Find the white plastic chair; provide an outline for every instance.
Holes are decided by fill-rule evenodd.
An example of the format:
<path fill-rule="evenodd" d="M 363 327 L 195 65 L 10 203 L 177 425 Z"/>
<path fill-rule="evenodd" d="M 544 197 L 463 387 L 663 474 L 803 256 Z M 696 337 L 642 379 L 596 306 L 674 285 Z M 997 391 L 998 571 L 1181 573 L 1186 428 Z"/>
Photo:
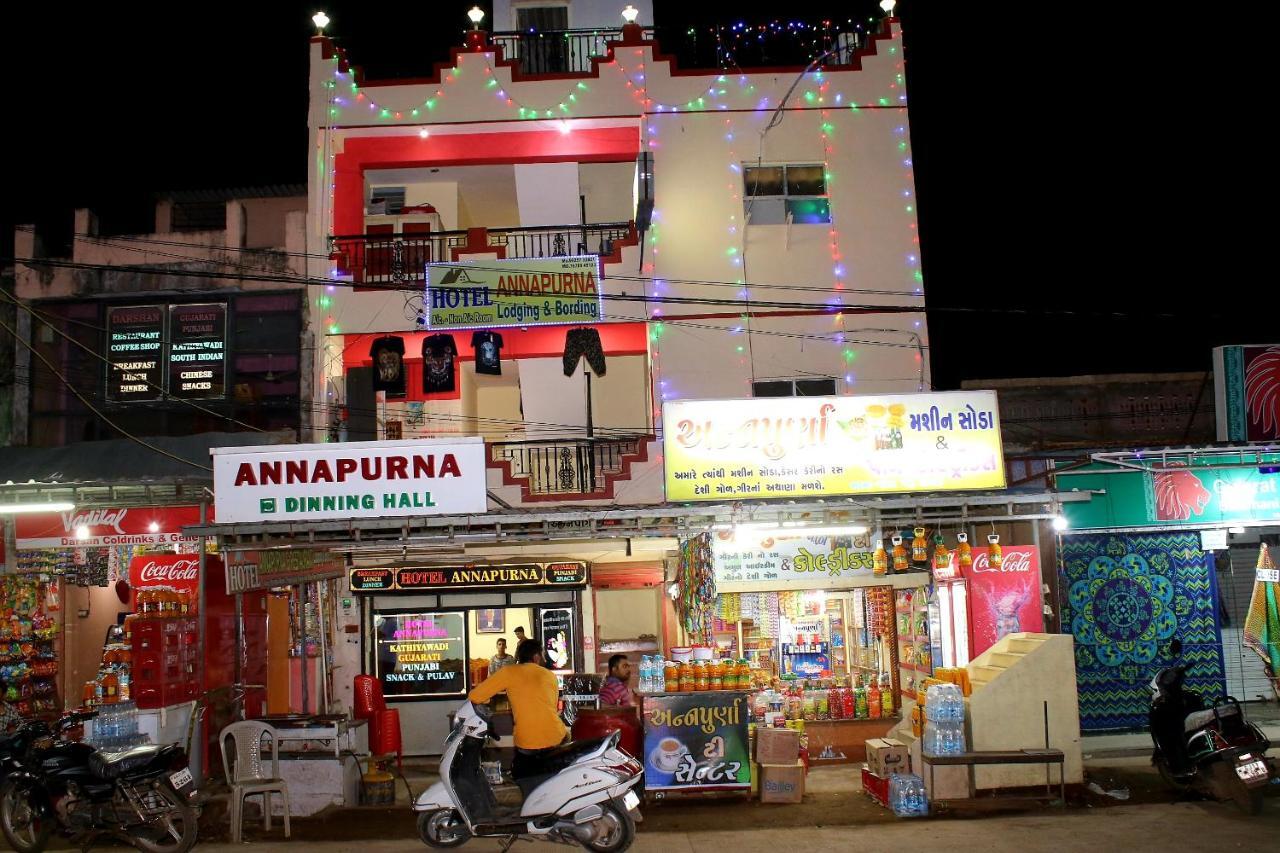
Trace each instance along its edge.
<path fill-rule="evenodd" d="M 290 804 L 286 781 L 280 778 L 277 731 L 271 726 L 260 722 L 244 721 L 228 725 L 220 733 L 219 740 L 227 782 L 231 790 L 230 815 L 232 830 L 232 844 L 241 842 L 244 798 L 257 794 L 262 794 L 264 829 L 270 831 L 272 795 L 278 792 L 283 799 L 285 837 L 290 837 Z M 271 757 L 269 774 L 263 762 L 263 741 L 268 741 Z M 227 742 L 233 741 L 234 762 L 229 761 Z"/>

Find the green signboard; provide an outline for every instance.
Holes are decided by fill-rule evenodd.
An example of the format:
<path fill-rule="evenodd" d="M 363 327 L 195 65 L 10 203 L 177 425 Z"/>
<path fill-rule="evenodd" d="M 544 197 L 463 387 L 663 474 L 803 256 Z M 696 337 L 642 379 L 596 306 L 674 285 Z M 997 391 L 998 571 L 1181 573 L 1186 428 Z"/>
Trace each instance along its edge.
<path fill-rule="evenodd" d="M 1280 466 L 1280 454 L 1246 454 L 1226 468 L 1218 458 L 1213 465 L 1197 464 L 1192 458 L 1162 459 L 1145 471 L 1100 464 L 1057 474 L 1058 489 L 1065 491 L 1094 491 L 1091 501 L 1064 503 L 1063 513 L 1073 530 L 1107 528 L 1201 526 L 1235 523 L 1280 521 L 1280 473 L 1269 473 Z"/>

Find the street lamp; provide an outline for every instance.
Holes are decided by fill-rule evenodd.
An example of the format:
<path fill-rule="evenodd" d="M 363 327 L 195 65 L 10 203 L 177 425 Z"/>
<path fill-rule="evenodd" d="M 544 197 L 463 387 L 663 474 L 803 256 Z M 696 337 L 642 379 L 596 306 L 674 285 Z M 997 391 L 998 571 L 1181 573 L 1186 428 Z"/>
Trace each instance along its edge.
<path fill-rule="evenodd" d="M 893 11 L 896 5 L 896 0 L 881 0 L 879 5 L 886 15 L 891 17 L 893 15 Z"/>
<path fill-rule="evenodd" d="M 638 18 L 639 10 L 629 3 L 622 11 L 621 15 L 626 24 L 634 24 Z"/>
<path fill-rule="evenodd" d="M 324 36 L 324 30 L 330 22 L 330 18 L 326 15 L 324 11 L 319 11 L 314 15 L 312 16 L 312 20 L 317 29 L 317 36 Z"/>
<path fill-rule="evenodd" d="M 484 11 L 477 6 L 473 6 L 468 12 L 467 15 L 473 24 L 473 29 L 478 30 L 485 15 Z"/>

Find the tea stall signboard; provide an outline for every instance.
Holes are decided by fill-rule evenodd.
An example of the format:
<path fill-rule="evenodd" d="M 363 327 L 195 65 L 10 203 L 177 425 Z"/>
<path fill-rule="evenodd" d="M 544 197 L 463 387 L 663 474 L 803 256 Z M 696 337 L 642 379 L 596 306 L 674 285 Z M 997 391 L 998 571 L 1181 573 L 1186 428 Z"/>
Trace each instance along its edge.
<path fill-rule="evenodd" d="M 709 790 L 728 790 L 749 788 L 751 783 L 748 727 L 749 709 L 746 693 L 735 691 L 682 693 L 641 696 L 641 714 L 644 731 L 643 760 L 646 790 L 690 791 Z"/>

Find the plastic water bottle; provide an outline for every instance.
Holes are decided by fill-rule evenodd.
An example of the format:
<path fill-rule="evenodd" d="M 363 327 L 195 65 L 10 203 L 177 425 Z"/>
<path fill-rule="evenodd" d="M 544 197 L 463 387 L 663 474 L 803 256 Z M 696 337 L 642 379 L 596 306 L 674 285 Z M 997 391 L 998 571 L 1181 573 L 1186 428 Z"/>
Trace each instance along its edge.
<path fill-rule="evenodd" d="M 642 692 L 652 692 L 653 686 L 653 667 L 651 655 L 643 655 L 641 662 L 641 673 L 640 684 Z"/>

